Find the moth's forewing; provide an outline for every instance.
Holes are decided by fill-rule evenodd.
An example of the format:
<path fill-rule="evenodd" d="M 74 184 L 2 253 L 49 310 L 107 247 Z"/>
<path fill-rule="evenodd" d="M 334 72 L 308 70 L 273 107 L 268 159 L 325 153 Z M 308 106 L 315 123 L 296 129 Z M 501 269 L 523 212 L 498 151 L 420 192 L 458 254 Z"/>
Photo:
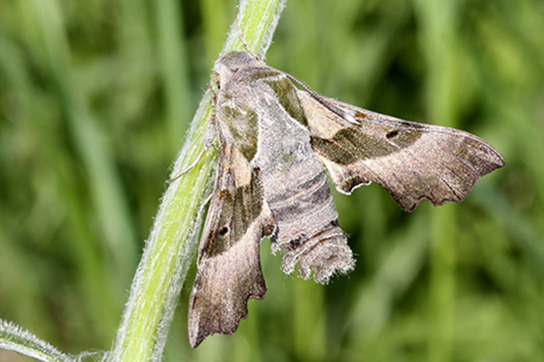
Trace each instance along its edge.
<path fill-rule="evenodd" d="M 216 180 L 209 210 L 202 236 L 197 267 L 197 272 L 189 304 L 189 339 L 193 348 L 199 345 L 206 336 L 216 333 L 231 334 L 237 329 L 240 319 L 247 317 L 247 302 L 249 298 L 263 299 L 266 289 L 261 269 L 259 252 L 261 239 L 270 229 L 267 225 L 271 224 L 270 213 L 264 205 L 261 172 L 251 166 L 233 145 L 220 142 L 221 147 Z"/>
<path fill-rule="evenodd" d="M 447 201 L 457 202 L 463 200 L 478 179 L 488 173 L 504 165 L 503 157 L 491 146 L 476 136 L 456 129 L 410 122 L 372 112 L 304 91 L 299 90 L 298 94 L 306 114 L 312 138 L 312 147 L 327 169 L 337 189 L 348 194 L 358 185 L 370 182 L 375 182 L 385 187 L 403 209 L 410 211 L 416 208 L 419 202 L 425 199 L 429 200 L 435 205 L 440 205 Z"/>

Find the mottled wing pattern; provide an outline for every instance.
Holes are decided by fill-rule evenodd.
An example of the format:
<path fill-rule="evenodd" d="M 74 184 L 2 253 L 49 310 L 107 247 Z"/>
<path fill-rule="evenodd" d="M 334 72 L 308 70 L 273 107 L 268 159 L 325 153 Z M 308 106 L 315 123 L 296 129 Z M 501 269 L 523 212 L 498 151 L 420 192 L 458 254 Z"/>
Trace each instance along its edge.
<path fill-rule="evenodd" d="M 272 235 L 272 251 L 283 250 L 282 270 L 292 273 L 298 262 L 301 277 L 308 278 L 312 273 L 316 281 L 325 284 L 335 272 L 345 273 L 354 267 L 353 255 L 337 222 L 337 215 L 326 178 L 323 166 L 327 169 L 337 189 L 348 194 L 359 185 L 374 182 L 384 186 L 405 210 L 413 210 L 421 200 L 427 199 L 436 205 L 449 201 L 461 201 L 478 178 L 503 165 L 504 161 L 498 152 L 482 140 L 470 134 L 449 128 L 408 122 L 369 111 L 317 95 L 294 77 L 265 65 L 244 52 L 229 52 L 214 65 L 214 77 L 218 91 L 214 104 L 220 152 L 216 180 L 200 246 L 197 272 L 189 305 L 189 339 L 194 348 L 207 336 L 214 333 L 232 334 L 237 328 L 240 320 L 247 316 L 247 302 L 249 298 L 263 299 L 266 289 L 259 260 L 259 247 L 262 236 Z M 305 90 L 296 89 L 292 82 L 300 86 Z"/>
<path fill-rule="evenodd" d="M 263 190 L 260 170 L 252 167 L 234 145 L 224 143 L 221 148 L 215 184 L 211 202 L 201 240 L 196 276 L 189 304 L 189 339 L 193 348 L 199 345 L 206 336 L 216 333 L 231 334 L 237 329 L 240 319 L 247 317 L 247 302 L 249 298 L 263 299 L 266 289 L 261 269 L 259 251 L 261 238 L 272 231 L 271 226 L 273 222 L 269 211 L 263 201 Z"/>
<path fill-rule="evenodd" d="M 468 133 L 450 128 L 409 122 L 383 115 L 320 96 L 309 91 L 299 90 L 297 92 L 307 118 L 312 139 L 312 147 L 327 169 L 337 189 L 342 192 L 349 193 L 357 186 L 371 182 L 375 182 L 385 187 L 404 210 L 410 211 L 416 208 L 419 202 L 424 199 L 430 200 L 434 205 L 440 205 L 447 201 L 457 202 L 463 200 L 475 182 L 484 175 L 504 165 L 503 157 L 491 146 L 479 138 Z"/>

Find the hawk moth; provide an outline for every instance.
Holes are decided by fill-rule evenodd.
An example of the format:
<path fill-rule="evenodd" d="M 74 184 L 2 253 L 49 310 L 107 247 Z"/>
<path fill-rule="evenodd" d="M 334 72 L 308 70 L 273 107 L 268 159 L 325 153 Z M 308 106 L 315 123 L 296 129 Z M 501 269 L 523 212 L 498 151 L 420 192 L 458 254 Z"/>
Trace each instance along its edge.
<path fill-rule="evenodd" d="M 292 273 L 297 263 L 300 276 L 306 279 L 312 275 L 317 283 L 327 283 L 334 273 L 346 273 L 354 268 L 354 259 L 345 235 L 338 225 L 336 213 L 325 170 L 338 191 L 349 194 L 358 186 L 376 182 L 385 188 L 404 210 L 412 211 L 424 198 L 439 206 L 447 201 L 460 202 L 480 177 L 504 165 L 503 157 L 490 145 L 469 133 L 445 127 L 409 122 L 373 112 L 318 95 L 302 82 L 288 74 L 270 67 L 246 52 L 229 52 L 215 63 L 212 77 L 215 89 L 213 125 L 219 144 L 219 157 L 215 182 L 200 244 L 196 275 L 190 299 L 188 320 L 190 345 L 196 348 L 208 335 L 216 333 L 231 334 L 237 329 L 240 319 L 247 317 L 248 298 L 263 299 L 266 289 L 259 258 L 260 241 L 264 236 L 271 236 L 272 252 L 283 251 L 282 271 Z"/>

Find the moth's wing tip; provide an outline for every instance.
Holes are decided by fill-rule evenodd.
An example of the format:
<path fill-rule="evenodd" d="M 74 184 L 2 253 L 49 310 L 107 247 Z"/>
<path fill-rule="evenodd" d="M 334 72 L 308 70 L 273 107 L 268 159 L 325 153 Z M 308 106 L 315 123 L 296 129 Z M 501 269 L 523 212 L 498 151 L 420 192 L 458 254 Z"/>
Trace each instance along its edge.
<path fill-rule="evenodd" d="M 441 206 L 448 202 L 458 203 L 463 201 L 467 196 L 475 185 L 481 178 L 505 165 L 504 159 L 500 153 L 490 146 L 489 146 L 493 152 L 494 159 L 487 159 L 487 162 L 483 163 L 477 174 L 473 177 L 465 179 L 467 185 L 466 189 L 462 190 L 458 189 L 454 192 L 449 193 L 438 198 L 428 195 L 421 195 L 418 197 L 413 197 L 396 194 L 391 190 L 384 186 L 404 211 L 411 212 L 415 210 L 423 200 L 427 200 L 432 203 L 433 206 Z"/>
<path fill-rule="evenodd" d="M 200 327 L 199 322 L 200 318 L 194 316 L 192 310 L 190 309 L 188 320 L 188 335 L 190 347 L 194 349 L 199 346 L 205 338 L 209 335 L 202 331 Z"/>
<path fill-rule="evenodd" d="M 201 305 L 196 301 L 197 297 L 197 292 L 193 291 L 189 304 L 188 324 L 189 338 L 189 343 L 192 348 L 196 348 L 209 336 L 216 334 L 232 335 L 236 332 L 242 319 L 246 319 L 249 313 L 248 308 L 249 299 L 255 299 L 259 300 L 264 299 L 267 289 L 263 279 L 259 279 L 253 286 L 252 290 L 242 298 L 239 307 L 229 313 L 228 317 L 223 315 L 212 317 L 210 311 Z M 210 320 L 216 319 L 213 324 Z M 221 310 L 226 308 L 219 307 Z"/>
<path fill-rule="evenodd" d="M 200 316 L 202 312 L 199 308 L 195 308 L 195 293 L 194 289 L 190 299 L 189 306 L 188 321 L 188 333 L 189 341 L 191 348 L 195 348 L 199 346 L 206 337 L 214 332 L 206 331 L 201 327 L 201 320 Z"/>
<path fill-rule="evenodd" d="M 203 329 L 198 327 L 194 332 L 189 331 L 189 341 L 190 345 L 193 349 L 197 347 L 208 337 L 215 334 L 219 334 L 230 335 L 234 334 L 238 327 L 241 319 L 245 319 L 247 317 L 247 313 L 246 315 L 238 320 L 232 328 L 224 329 L 213 330 L 207 329 Z"/>
<path fill-rule="evenodd" d="M 208 335 L 201 335 L 193 336 L 189 335 L 189 342 L 192 349 L 193 347 L 193 349 L 199 346 L 207 336 Z"/>
<path fill-rule="evenodd" d="M 502 155 L 497 152 L 496 162 L 493 164 L 491 169 L 486 173 L 489 173 L 497 169 L 499 169 L 505 166 L 505 161 Z"/>
<path fill-rule="evenodd" d="M 246 313 L 232 325 L 217 327 L 219 328 L 206 328 L 206 323 L 201 323 L 202 321 L 199 315 L 193 315 L 198 313 L 190 314 L 188 323 L 189 331 L 189 341 L 190 345 L 193 349 L 197 347 L 208 337 L 215 334 L 223 334 L 232 335 L 237 329 L 239 325 L 240 320 L 247 317 L 247 310 Z"/>
<path fill-rule="evenodd" d="M 499 152 L 495 150 L 496 154 L 496 161 L 495 165 L 496 165 L 494 169 L 493 170 L 501 168 L 506 165 L 504 158 Z"/>
<path fill-rule="evenodd" d="M 502 155 L 494 148 L 490 145 L 484 142 L 486 141 L 481 141 L 485 147 L 479 155 L 478 155 L 481 161 L 481 167 L 479 177 L 482 177 L 490 173 L 495 170 L 496 170 L 505 166 L 505 161 Z"/>
<path fill-rule="evenodd" d="M 504 166 L 505 162 L 504 158 L 499 151 L 485 141 L 481 139 L 477 138 L 480 142 L 480 144 L 484 146 L 484 154 L 482 158 L 487 161 L 490 170 L 486 174 Z"/>

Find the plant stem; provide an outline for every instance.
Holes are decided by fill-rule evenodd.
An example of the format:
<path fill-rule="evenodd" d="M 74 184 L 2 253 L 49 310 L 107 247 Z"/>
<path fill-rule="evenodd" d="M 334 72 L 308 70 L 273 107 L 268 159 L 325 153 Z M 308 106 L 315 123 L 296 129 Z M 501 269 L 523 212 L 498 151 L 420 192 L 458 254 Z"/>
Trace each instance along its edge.
<path fill-rule="evenodd" d="M 113 350 L 108 359 L 112 361 L 157 361 L 161 359 L 168 330 L 172 320 L 176 303 L 189 266 L 194 259 L 198 245 L 195 239 L 198 234 L 200 221 L 199 210 L 202 196 L 208 185 L 214 167 L 215 149 L 209 148 L 203 155 L 197 165 L 177 180 L 170 184 L 163 197 L 161 205 L 133 282 L 129 298 Z M 240 19 L 242 32 L 249 47 L 262 57 L 270 44 L 271 38 L 281 12 L 284 6 L 285 0 L 241 0 L 239 7 Z M 211 96 L 206 92 L 195 115 L 184 146 L 175 163 L 171 177 L 178 175 L 189 167 L 203 150 L 205 133 L 212 113 Z M 231 28 L 230 33 L 221 53 L 244 49 L 235 20 Z"/>

